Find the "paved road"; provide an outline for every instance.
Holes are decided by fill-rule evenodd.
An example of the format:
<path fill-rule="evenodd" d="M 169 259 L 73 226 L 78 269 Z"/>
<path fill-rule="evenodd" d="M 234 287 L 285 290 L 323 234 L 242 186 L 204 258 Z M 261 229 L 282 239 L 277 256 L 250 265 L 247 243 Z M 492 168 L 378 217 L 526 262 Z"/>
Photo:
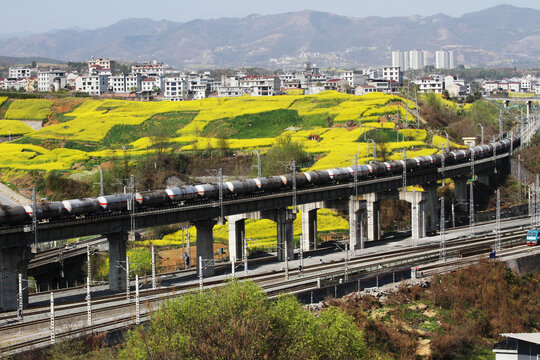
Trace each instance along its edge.
<path fill-rule="evenodd" d="M 12 206 L 17 205 L 25 205 L 31 203 L 31 200 L 27 199 L 18 193 L 14 191 L 4 184 L 0 184 L 0 203 L 3 205 L 8 205 Z"/>

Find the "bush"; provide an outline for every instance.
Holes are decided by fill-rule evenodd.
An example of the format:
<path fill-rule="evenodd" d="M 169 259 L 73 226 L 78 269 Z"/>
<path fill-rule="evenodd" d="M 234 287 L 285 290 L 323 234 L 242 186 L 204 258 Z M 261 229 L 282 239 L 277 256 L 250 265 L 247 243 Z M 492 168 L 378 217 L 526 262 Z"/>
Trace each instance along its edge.
<path fill-rule="evenodd" d="M 271 303 L 260 288 L 251 282 L 231 281 L 225 288 L 188 294 L 180 299 L 172 301 L 155 313 L 148 327 L 139 327 L 127 334 L 127 340 L 119 356 L 125 359 L 152 359 L 156 358 L 179 359 L 365 359 L 366 349 L 363 340 L 362 332 L 357 329 L 352 318 L 334 308 L 326 310 L 317 318 L 302 307 L 296 299 L 290 296 L 282 297 Z"/>

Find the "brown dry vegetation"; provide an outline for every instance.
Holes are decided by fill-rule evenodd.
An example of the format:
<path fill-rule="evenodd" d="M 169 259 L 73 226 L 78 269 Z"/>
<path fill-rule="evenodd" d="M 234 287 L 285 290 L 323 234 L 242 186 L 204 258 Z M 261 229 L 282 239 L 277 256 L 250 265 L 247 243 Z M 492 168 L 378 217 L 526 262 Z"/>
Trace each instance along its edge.
<path fill-rule="evenodd" d="M 540 292 L 539 277 L 528 274 L 520 277 L 515 274 L 502 263 L 486 261 L 472 267 L 464 268 L 453 273 L 432 278 L 430 289 L 424 289 L 417 287 L 403 287 L 382 302 L 371 296 L 351 296 L 344 300 L 329 300 L 329 306 L 338 306 L 356 319 L 357 326 L 364 331 L 371 358 L 409 359 L 426 358 L 435 360 L 446 359 L 470 359 L 489 354 L 500 333 L 507 332 L 527 332 L 540 330 Z M 419 355 L 421 344 L 428 344 L 428 356 L 423 357 Z"/>

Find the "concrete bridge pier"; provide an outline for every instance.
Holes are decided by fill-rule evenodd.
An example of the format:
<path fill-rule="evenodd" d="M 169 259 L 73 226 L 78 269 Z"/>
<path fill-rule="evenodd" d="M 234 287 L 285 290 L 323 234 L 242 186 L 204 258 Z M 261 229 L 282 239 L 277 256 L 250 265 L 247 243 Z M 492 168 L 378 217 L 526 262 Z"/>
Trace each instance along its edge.
<path fill-rule="evenodd" d="M 469 191 L 467 183 L 467 176 L 460 176 L 452 179 L 454 182 L 454 196 L 456 204 L 455 208 L 457 212 L 464 214 L 468 213 L 468 195 Z"/>
<path fill-rule="evenodd" d="M 526 103 L 526 116 L 528 117 L 526 117 L 529 122 L 530 119 L 530 114 L 532 110 L 532 100 L 528 100 Z"/>
<path fill-rule="evenodd" d="M 427 194 L 422 191 L 400 191 L 399 195 L 399 199 L 411 203 L 411 221 L 412 235 L 413 239 L 418 239 L 422 238 L 426 236 L 425 215 L 426 217 L 425 205 Z"/>
<path fill-rule="evenodd" d="M 510 100 L 504 100 L 504 108 L 508 108 L 510 104 Z"/>
<path fill-rule="evenodd" d="M 317 248 L 317 210 L 321 207 L 320 203 L 311 203 L 305 204 L 299 206 L 300 210 L 302 214 L 302 242 L 303 250 L 312 250 Z"/>
<path fill-rule="evenodd" d="M 286 255 L 289 261 L 294 260 L 293 223 L 296 217 L 295 213 L 288 209 L 279 209 L 271 211 L 265 212 L 262 215 L 263 218 L 277 222 L 277 253 L 278 261 L 284 261 Z M 285 247 L 287 247 L 287 251 L 285 251 Z"/>
<path fill-rule="evenodd" d="M 378 193 L 372 193 L 368 194 L 365 194 L 364 197 L 366 201 L 367 213 L 367 241 L 373 241 L 380 240 L 381 233 L 380 228 L 380 198 Z"/>
<path fill-rule="evenodd" d="M 364 241 L 365 243 L 364 233 L 363 218 L 366 207 L 366 201 L 360 200 L 354 197 L 351 197 L 348 202 L 349 218 L 349 249 L 354 250 L 360 249 L 364 249 Z"/>
<path fill-rule="evenodd" d="M 5 311 L 16 310 L 18 307 L 18 293 L 19 289 L 18 274 L 22 273 L 22 284 L 23 290 L 22 294 L 23 302 L 23 307 L 27 307 L 28 303 L 28 295 L 27 268 L 29 260 L 33 257 L 29 246 L 19 246 L 21 247 L 6 248 L 0 249 L 0 261 L 1 259 L 0 278 L 1 283 L 0 290 L 0 310 Z"/>
<path fill-rule="evenodd" d="M 203 277 L 209 277 L 215 274 L 214 267 L 213 228 L 217 222 L 213 220 L 207 220 L 197 221 L 193 223 L 196 228 L 197 233 L 196 238 L 197 271 L 199 271 L 199 257 L 202 258 L 203 267 L 202 271 Z"/>
<path fill-rule="evenodd" d="M 438 200 L 437 189 L 438 185 L 435 181 L 434 182 L 423 185 L 426 196 L 425 210 L 426 216 L 425 215 L 426 223 L 426 233 L 436 233 L 439 226 L 439 221 Z"/>
<path fill-rule="evenodd" d="M 228 243 L 230 258 L 233 259 L 238 260 L 242 259 L 243 248 L 245 236 L 245 222 L 246 218 L 244 214 L 234 215 L 228 217 L 229 245 Z"/>
<path fill-rule="evenodd" d="M 128 237 L 128 233 L 122 232 L 105 235 L 107 236 L 109 248 L 109 289 L 113 291 L 125 291 L 126 287 L 126 248 Z"/>

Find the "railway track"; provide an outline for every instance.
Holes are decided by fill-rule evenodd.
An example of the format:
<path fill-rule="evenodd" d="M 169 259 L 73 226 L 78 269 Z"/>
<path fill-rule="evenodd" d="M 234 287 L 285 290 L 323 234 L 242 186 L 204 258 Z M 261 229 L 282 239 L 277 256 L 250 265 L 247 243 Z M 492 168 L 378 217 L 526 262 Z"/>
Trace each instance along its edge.
<path fill-rule="evenodd" d="M 236 277 L 242 280 L 252 280 L 258 283 L 271 298 L 283 293 L 299 292 L 317 288 L 321 281 L 329 281 L 333 279 L 359 277 L 383 269 L 389 269 L 407 265 L 418 265 L 438 260 L 439 248 L 435 243 L 422 246 L 351 257 L 348 261 L 341 259 L 319 264 L 306 265 L 301 274 L 298 269 L 288 269 L 288 279 L 285 278 L 285 270 L 276 271 L 272 273 L 244 275 L 238 272 Z M 127 300 L 125 293 L 92 299 L 92 316 L 94 321 L 91 327 L 86 324 L 87 316 L 86 302 L 82 301 L 56 306 L 55 311 L 55 322 L 59 328 L 64 327 L 55 337 L 62 338 L 96 332 L 106 331 L 116 327 L 126 327 L 134 324 L 134 299 Z M 18 342 L 3 341 L 1 352 L 8 354 L 34 346 L 48 345 L 50 343 L 49 318 L 48 306 L 26 310 L 25 317 L 38 317 L 35 319 L 18 323 L 6 324 L 0 328 L 0 339 L 13 338 L 16 333 Z M 147 317 L 150 312 L 156 309 L 165 301 L 196 289 L 198 285 L 193 283 L 172 287 L 140 291 L 141 319 Z M 458 255 L 460 250 L 494 243 L 495 236 L 485 236 L 477 238 L 451 241 L 447 243 L 447 255 Z M 522 241 L 523 233 L 512 230 L 502 235 L 503 245 L 514 246 Z M 205 288 L 223 286 L 224 279 L 204 281 Z M 123 315 L 110 319 L 109 314 L 118 314 L 123 311 Z M 32 338 L 25 341 L 25 336 Z M 131 308 L 126 313 L 126 307 Z M 77 325 L 72 325 L 77 321 Z"/>

